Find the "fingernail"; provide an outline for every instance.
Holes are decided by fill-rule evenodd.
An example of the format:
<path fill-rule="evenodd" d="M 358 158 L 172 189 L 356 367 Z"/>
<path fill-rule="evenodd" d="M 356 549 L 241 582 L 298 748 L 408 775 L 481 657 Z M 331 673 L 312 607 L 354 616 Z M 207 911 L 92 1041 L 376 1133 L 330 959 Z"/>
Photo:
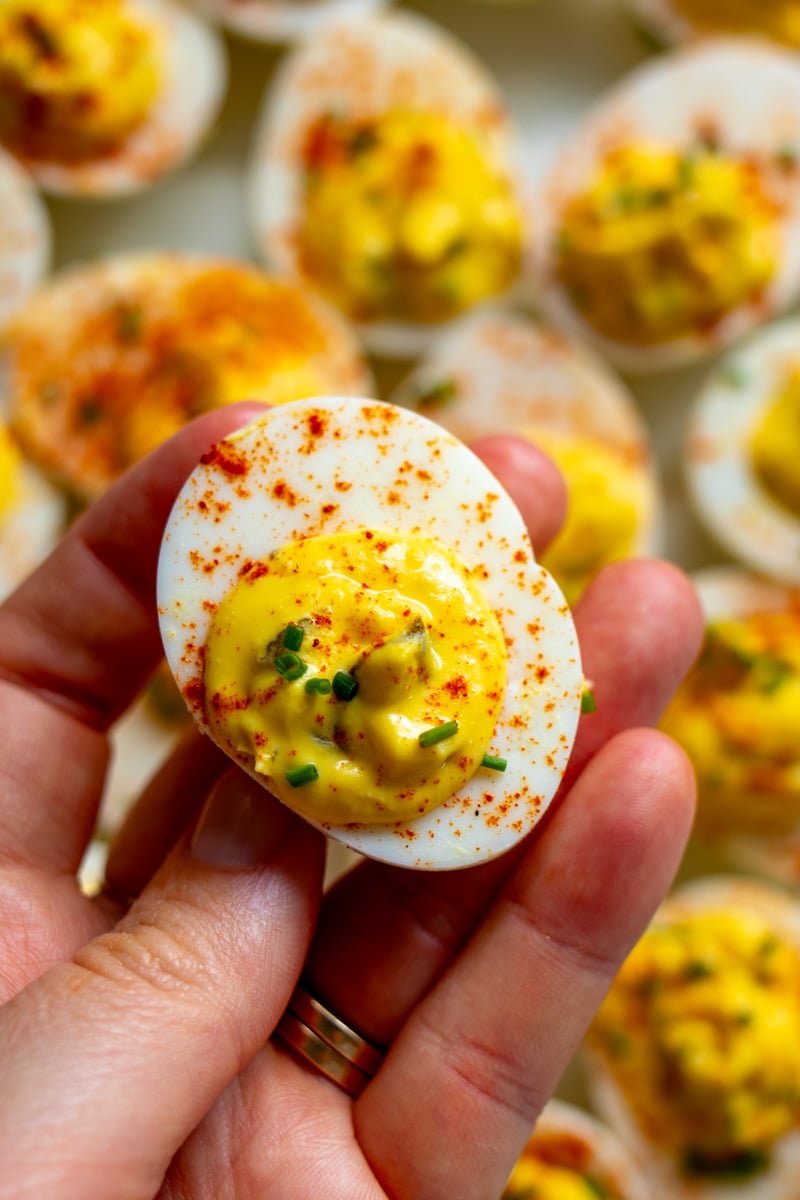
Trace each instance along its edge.
<path fill-rule="evenodd" d="M 199 819 L 191 844 L 191 857 L 208 865 L 230 869 L 254 867 L 264 863 L 271 857 L 288 830 L 291 813 L 242 770 L 235 767 L 226 771 L 214 785 Z"/>

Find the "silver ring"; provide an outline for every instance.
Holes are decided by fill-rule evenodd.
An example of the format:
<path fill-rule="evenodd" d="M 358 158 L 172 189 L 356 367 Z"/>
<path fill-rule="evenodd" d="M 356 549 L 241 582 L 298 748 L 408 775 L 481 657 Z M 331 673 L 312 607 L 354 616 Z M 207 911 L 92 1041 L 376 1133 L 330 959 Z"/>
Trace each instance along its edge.
<path fill-rule="evenodd" d="M 359 1095 L 381 1064 L 383 1053 L 379 1048 L 365 1039 L 308 992 L 304 987 L 298 986 L 290 999 L 288 1005 L 275 1030 L 275 1034 L 294 1051 L 332 1082 L 352 1096 Z"/>

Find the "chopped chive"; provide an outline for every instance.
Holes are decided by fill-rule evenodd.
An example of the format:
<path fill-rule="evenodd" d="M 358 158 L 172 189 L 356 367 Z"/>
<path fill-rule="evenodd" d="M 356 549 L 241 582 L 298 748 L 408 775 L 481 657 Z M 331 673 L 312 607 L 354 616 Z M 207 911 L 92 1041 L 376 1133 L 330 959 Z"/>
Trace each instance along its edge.
<path fill-rule="evenodd" d="M 289 623 L 283 633 L 283 645 L 290 651 L 298 651 L 302 644 L 305 634 L 304 629 L 296 624 Z"/>
<path fill-rule="evenodd" d="M 421 747 L 428 747 L 438 743 L 452 736 L 458 732 L 458 725 L 455 720 L 451 720 L 426 730 L 420 734 L 418 740 Z"/>
<path fill-rule="evenodd" d="M 418 386 L 417 391 L 417 404 L 422 407 L 441 405 L 452 399 L 457 391 L 454 379 L 440 379 L 440 380 Z"/>
<path fill-rule="evenodd" d="M 593 691 L 589 688 L 585 688 L 581 697 L 581 713 L 588 714 L 595 712 L 597 707 L 596 700 Z"/>
<path fill-rule="evenodd" d="M 506 770 L 507 766 L 507 759 L 495 756 L 486 753 L 482 758 L 481 765 L 486 768 L 502 772 Z"/>
<path fill-rule="evenodd" d="M 296 788 L 319 779 L 319 774 L 316 766 L 312 762 L 302 766 L 288 770 L 285 777 L 291 787 Z"/>
<path fill-rule="evenodd" d="M 322 677 L 313 677 L 306 682 L 305 687 L 305 691 L 310 694 L 327 695 L 332 691 L 331 682 L 328 678 Z"/>
<path fill-rule="evenodd" d="M 282 677 L 289 681 L 293 681 L 298 679 L 307 671 L 307 666 L 298 655 L 293 652 L 287 652 L 277 656 L 275 660 L 275 665 L 277 670 Z"/>
<path fill-rule="evenodd" d="M 337 671 L 333 677 L 332 686 L 332 690 L 337 697 L 345 701 L 349 701 L 353 699 L 358 691 L 359 687 L 358 681 L 351 675 L 343 671 Z"/>

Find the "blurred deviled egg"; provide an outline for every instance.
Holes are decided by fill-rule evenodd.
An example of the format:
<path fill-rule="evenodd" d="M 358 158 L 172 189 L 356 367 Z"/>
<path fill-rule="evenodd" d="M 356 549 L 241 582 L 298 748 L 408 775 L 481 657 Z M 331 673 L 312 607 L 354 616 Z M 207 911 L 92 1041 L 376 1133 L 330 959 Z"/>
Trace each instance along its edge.
<path fill-rule="evenodd" d="M 193 153 L 215 118 L 223 98 L 227 79 L 226 59 L 219 37 L 203 22 L 173 0 L 1 0 L 0 5 L 0 142 L 20 160 L 43 189 L 56 193 L 99 197 L 119 195 L 142 189 L 181 164 Z"/>
<path fill-rule="evenodd" d="M 370 348 L 389 357 L 414 356 L 443 323 L 479 304 L 509 292 L 517 281 L 527 229 L 515 161 L 514 132 L 498 88 L 478 60 L 446 31 L 415 15 L 380 14 L 353 26 L 333 25 L 292 53 L 266 95 L 254 150 L 250 192 L 251 219 L 259 250 L 274 268 L 304 278 L 359 324 Z"/>
<path fill-rule="evenodd" d="M 26 174 L 9 155 L 0 149 L 0 331 L 25 300 L 46 271 L 49 262 L 51 237 L 47 213 Z"/>
<path fill-rule="evenodd" d="M 649 1200 L 650 1193 L 629 1152 L 610 1129 L 581 1109 L 558 1100 L 552 1100 L 545 1107 L 528 1142 L 505 1187 L 501 1200 Z"/>
<path fill-rule="evenodd" d="M 786 1200 L 800 1194 L 800 907 L 795 899 L 773 887 L 732 876 L 697 880 L 669 897 L 622 967 L 587 1038 L 590 1086 L 597 1109 L 639 1157 L 657 1195 L 682 1200 Z"/>
<path fill-rule="evenodd" d="M 775 839 L 800 831 L 800 592 L 760 579 L 734 567 L 709 569 L 693 576 L 706 618 L 707 630 L 703 651 L 666 711 L 661 726 L 681 744 L 693 763 L 698 784 L 698 830 L 707 837 L 726 843 L 738 837 Z"/>
<path fill-rule="evenodd" d="M 609 360 L 626 370 L 641 372 L 660 370 L 705 357 L 786 307 L 800 292 L 800 62 L 788 52 L 758 42 L 719 39 L 648 63 L 629 76 L 592 112 L 559 156 L 545 184 L 535 235 L 531 277 L 552 319 L 592 340 Z"/>
<path fill-rule="evenodd" d="M 664 44 L 680 43 L 711 34 L 758 35 L 794 48 L 800 47 L 800 2 L 796 0 L 628 0 L 631 10 L 643 29 Z"/>
<path fill-rule="evenodd" d="M 344 397 L 325 397 L 278 406 L 207 453 L 179 495 L 165 531 L 158 571 L 158 603 L 165 653 L 185 701 L 202 730 L 278 799 L 339 842 L 371 857 L 416 869 L 456 869 L 489 860 L 516 844 L 543 815 L 564 774 L 581 712 L 583 680 L 572 616 L 555 582 L 535 560 L 521 515 L 493 475 L 469 449 L 428 419 L 393 405 Z"/>
<path fill-rule="evenodd" d="M 646 431 L 626 387 L 592 354 L 561 333 L 507 312 L 480 312 L 465 318 L 433 343 L 424 359 L 399 387 L 393 400 L 428 415 L 466 442 L 497 432 L 515 433 L 537 444 L 554 459 L 565 479 L 568 493 L 567 517 L 562 530 L 541 558 L 572 604 L 593 575 L 607 563 L 636 555 L 659 552 L 659 494 L 654 461 Z"/>
<path fill-rule="evenodd" d="M 355 340 L 339 314 L 299 284 L 273 278 L 243 262 L 160 253 L 116 257 L 72 268 L 39 290 L 10 325 L 5 342 L 3 389 L 10 419 L 28 455 L 82 501 L 98 495 L 114 478 L 196 415 L 232 401 L 255 398 L 274 404 L 339 388 L 357 395 L 372 391 L 372 380 Z"/>
<path fill-rule="evenodd" d="M 754 570 L 786 583 L 800 586 L 800 322 L 793 318 L 754 335 L 744 347 L 733 352 L 715 371 L 701 393 L 690 416 L 687 441 L 687 476 L 690 494 L 700 518 L 717 539 L 734 556 Z"/>
<path fill-rule="evenodd" d="M 14 589 L 49 553 L 63 529 L 66 514 L 62 498 L 23 457 L 5 423 L 0 419 L 0 601 Z"/>
<path fill-rule="evenodd" d="M 193 0 L 199 11 L 237 35 L 259 42 L 276 43 L 290 42 L 308 37 L 330 20 L 349 21 L 359 20 L 386 4 L 388 0 Z"/>

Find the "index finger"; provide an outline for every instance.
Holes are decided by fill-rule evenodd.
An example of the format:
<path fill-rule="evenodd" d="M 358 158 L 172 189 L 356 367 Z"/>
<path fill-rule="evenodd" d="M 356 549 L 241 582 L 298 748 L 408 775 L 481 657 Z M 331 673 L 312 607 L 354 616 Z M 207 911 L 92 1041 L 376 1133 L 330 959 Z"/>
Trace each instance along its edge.
<path fill-rule="evenodd" d="M 87 725 L 105 730 L 132 701 L 161 656 L 155 601 L 155 574 L 162 531 L 177 492 L 198 459 L 212 444 L 263 412 L 263 405 L 244 403 L 220 408 L 192 423 L 132 469 L 77 521 L 50 557 L 0 608 L 0 674 L 6 683 L 31 688 Z"/>

